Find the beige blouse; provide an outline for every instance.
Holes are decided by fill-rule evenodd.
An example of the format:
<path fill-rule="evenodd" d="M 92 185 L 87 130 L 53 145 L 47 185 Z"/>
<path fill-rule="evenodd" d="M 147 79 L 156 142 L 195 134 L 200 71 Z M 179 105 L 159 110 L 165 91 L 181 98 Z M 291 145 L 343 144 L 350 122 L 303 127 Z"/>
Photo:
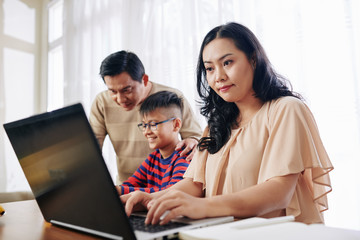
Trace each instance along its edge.
<path fill-rule="evenodd" d="M 197 151 L 184 177 L 193 179 L 193 181 L 202 183 L 205 190 L 206 197 L 237 192 L 254 185 L 262 183 L 274 177 L 297 173 L 301 173 L 293 196 L 290 203 L 286 209 L 273 212 L 263 217 L 274 217 L 284 215 L 294 215 L 296 221 L 307 223 L 319 223 L 324 221 L 321 212 L 328 209 L 327 196 L 331 189 L 329 173 L 333 168 L 319 135 L 318 129 L 312 113 L 302 101 L 293 97 L 282 97 L 282 98 L 265 103 L 248 124 L 232 131 L 229 141 L 216 154 L 210 154 L 206 151 Z M 209 130 L 205 129 L 204 136 L 208 135 Z"/>

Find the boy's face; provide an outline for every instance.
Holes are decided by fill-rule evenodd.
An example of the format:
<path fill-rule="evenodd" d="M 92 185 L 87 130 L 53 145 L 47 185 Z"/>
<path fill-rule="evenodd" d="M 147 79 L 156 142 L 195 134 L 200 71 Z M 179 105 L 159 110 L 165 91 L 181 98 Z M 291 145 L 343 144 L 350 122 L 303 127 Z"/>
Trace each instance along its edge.
<path fill-rule="evenodd" d="M 170 119 L 170 118 L 160 112 L 163 112 L 157 109 L 143 116 L 143 123 L 148 124 L 146 128 L 143 132 L 144 135 L 147 139 L 149 143 L 149 147 L 153 149 L 164 149 L 168 148 L 174 150 L 177 143 L 178 130 L 175 127 L 174 120 L 170 120 L 166 122 L 158 124 L 157 123 Z M 149 124 L 152 125 L 156 124 L 156 127 L 154 126 L 150 127 Z"/>

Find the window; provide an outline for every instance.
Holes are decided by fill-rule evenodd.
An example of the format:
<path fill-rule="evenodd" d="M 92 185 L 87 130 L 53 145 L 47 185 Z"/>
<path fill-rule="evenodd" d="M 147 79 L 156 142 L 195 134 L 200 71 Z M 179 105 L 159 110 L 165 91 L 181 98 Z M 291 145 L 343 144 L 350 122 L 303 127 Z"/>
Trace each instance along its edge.
<path fill-rule="evenodd" d="M 37 35 L 37 28 L 40 24 L 37 15 L 40 11 L 42 2 L 38 1 L 4 0 L 1 2 L 3 15 L 1 20 L 0 37 L 0 70 L 0 124 L 13 121 L 33 115 L 37 111 L 38 107 L 37 103 L 41 100 L 41 96 L 37 87 L 39 84 L 39 58 L 36 54 L 39 44 L 39 35 Z M 27 182 L 23 173 L 17 161 L 17 158 L 9 142 L 3 127 L 0 131 L 0 192 L 11 191 L 19 191 L 29 189 Z"/>
<path fill-rule="evenodd" d="M 63 35 L 63 0 L 58 0 L 50 3 L 48 7 L 48 71 L 47 94 L 47 111 L 62 107 L 64 104 L 64 78 L 62 37 Z"/>

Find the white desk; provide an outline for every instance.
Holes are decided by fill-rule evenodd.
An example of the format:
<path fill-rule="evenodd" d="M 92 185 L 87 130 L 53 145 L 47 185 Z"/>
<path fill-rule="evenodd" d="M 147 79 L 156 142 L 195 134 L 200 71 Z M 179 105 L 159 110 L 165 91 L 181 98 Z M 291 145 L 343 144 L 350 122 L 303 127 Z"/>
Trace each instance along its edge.
<path fill-rule="evenodd" d="M 265 239 L 270 240 L 312 240 L 360 240 L 360 231 L 350 230 L 328 227 L 321 224 L 316 224 L 308 225 L 296 222 L 289 222 L 265 225 L 254 227 L 249 227 L 249 224 L 245 228 L 243 221 L 247 221 L 252 219 L 247 219 L 235 222 L 199 229 L 180 232 L 180 238 L 186 240 L 224 239 L 229 240 L 233 239 L 235 240 L 242 239 L 261 240 Z"/>

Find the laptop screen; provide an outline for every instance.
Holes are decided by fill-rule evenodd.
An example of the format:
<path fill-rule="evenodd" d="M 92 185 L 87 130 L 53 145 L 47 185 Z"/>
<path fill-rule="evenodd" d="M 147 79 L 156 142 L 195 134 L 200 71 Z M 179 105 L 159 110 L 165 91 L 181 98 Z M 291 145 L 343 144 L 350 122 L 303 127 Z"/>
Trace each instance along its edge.
<path fill-rule="evenodd" d="M 134 234 L 126 217 L 123 207 L 101 154 L 100 148 L 88 122 L 86 115 L 81 104 L 78 104 L 3 125 L 5 129 L 38 204 L 46 221 L 54 220 L 125 237 L 131 239 L 135 238 Z"/>

